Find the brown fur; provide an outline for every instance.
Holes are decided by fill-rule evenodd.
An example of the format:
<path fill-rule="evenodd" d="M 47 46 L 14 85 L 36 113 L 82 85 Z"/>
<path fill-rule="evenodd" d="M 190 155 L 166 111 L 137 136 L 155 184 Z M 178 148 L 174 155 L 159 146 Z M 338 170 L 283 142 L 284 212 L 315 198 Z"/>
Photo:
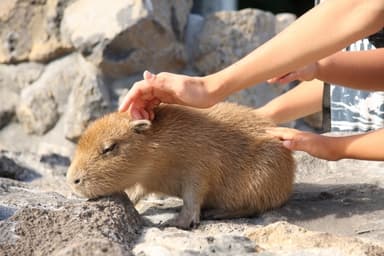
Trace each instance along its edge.
<path fill-rule="evenodd" d="M 265 134 L 264 128 L 274 125 L 261 117 L 252 109 L 229 103 L 221 103 L 209 109 L 201 110 L 172 105 L 161 105 L 156 111 L 156 119 L 151 123 L 144 121 L 131 121 L 126 113 L 112 113 L 94 122 L 83 134 L 79 141 L 75 155 L 66 178 L 74 191 L 83 196 L 91 198 L 129 189 L 136 185 L 140 186 L 141 193 L 137 194 L 135 200 L 148 193 L 161 193 L 182 198 L 184 203 L 181 213 L 170 224 L 183 228 L 188 228 L 198 224 L 200 219 L 200 210 L 203 209 L 203 217 L 214 218 L 240 217 L 260 213 L 266 210 L 281 206 L 289 198 L 292 188 L 295 164 L 290 151 L 284 148 L 279 141 Z M 112 144 L 116 146 L 103 154 L 103 150 Z"/>

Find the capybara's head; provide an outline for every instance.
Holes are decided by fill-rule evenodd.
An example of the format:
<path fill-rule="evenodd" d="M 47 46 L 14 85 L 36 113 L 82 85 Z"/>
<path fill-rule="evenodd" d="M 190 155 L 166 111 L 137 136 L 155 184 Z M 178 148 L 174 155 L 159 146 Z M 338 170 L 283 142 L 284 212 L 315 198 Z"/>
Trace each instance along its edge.
<path fill-rule="evenodd" d="M 146 163 L 145 159 L 149 158 L 146 148 L 148 145 L 148 135 L 151 131 L 151 122 L 147 120 L 138 120 L 132 121 L 127 113 L 119 113 L 115 112 L 107 115 L 93 122 L 84 132 L 80 138 L 71 164 L 67 173 L 67 182 L 75 193 L 83 197 L 92 198 L 119 192 L 135 184 L 139 178 L 141 171 L 146 168 Z"/>

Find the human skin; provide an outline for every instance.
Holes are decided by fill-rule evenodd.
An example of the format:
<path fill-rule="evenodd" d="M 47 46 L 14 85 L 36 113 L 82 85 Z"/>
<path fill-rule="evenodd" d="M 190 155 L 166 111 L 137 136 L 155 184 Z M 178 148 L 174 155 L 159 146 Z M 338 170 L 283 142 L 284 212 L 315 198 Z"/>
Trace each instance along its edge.
<path fill-rule="evenodd" d="M 279 127 L 269 129 L 267 132 L 283 141 L 283 145 L 289 149 L 294 150 L 304 151 L 315 157 L 333 161 L 346 158 L 353 159 L 376 160 L 384 160 L 384 152 L 380 149 L 384 142 L 384 129 L 382 129 L 357 135 L 334 137 L 316 134 L 288 128 Z"/>
<path fill-rule="evenodd" d="M 306 81 L 302 82 L 298 85 L 285 93 L 273 99 L 263 106 L 257 109 L 261 114 L 277 124 L 281 124 L 321 111 L 322 107 L 323 87 L 323 82 L 318 80 L 314 80 L 310 81 Z"/>
<path fill-rule="evenodd" d="M 336 53 L 317 62 L 313 63 L 294 71 L 280 77 L 269 79 L 268 82 L 273 83 L 285 84 L 295 80 L 308 81 L 316 79 L 333 84 L 338 84 L 347 86 L 351 88 L 372 91 L 380 91 L 384 90 L 384 74 L 383 70 L 384 64 L 384 48 L 364 51 L 342 52 Z"/>
<path fill-rule="evenodd" d="M 281 77 L 270 79 L 269 82 L 282 84 L 290 82 L 294 80 L 311 80 L 315 78 L 336 84 L 342 84 L 354 88 L 368 90 L 383 90 L 384 86 L 384 49 L 355 52 L 340 52 L 321 60 L 316 63 L 308 65 L 295 71 Z M 329 160 L 338 160 L 344 158 L 351 158 L 371 160 L 384 160 L 384 155 L 376 149 L 382 146 L 384 131 L 380 130 L 366 134 L 349 136 L 335 137 L 330 137 L 292 129 L 284 128 L 271 128 L 270 133 L 283 141 L 283 145 L 292 150 L 297 150 L 304 151 L 314 156 Z M 261 108 L 262 113 L 274 121 L 278 123 L 285 119 L 302 117 L 306 110 L 310 111 L 310 106 L 314 106 L 319 99 L 319 92 L 316 90 L 308 91 L 309 87 L 305 82 L 298 86 L 295 91 L 291 90 L 291 95 L 281 95 Z M 301 105 L 293 100 L 298 99 L 303 99 Z M 292 101 L 291 109 L 289 106 Z"/>
<path fill-rule="evenodd" d="M 196 77 L 166 73 L 162 73 L 155 75 L 146 72 L 143 80 L 134 84 L 120 107 L 120 111 L 129 111 L 133 118 L 138 119 L 143 118 L 151 120 L 154 116 L 153 109 L 162 102 L 187 105 L 195 107 L 209 107 L 235 92 L 274 77 L 281 76 L 332 54 L 359 39 L 374 33 L 384 27 L 384 0 L 334 0 L 325 2 L 309 11 L 276 36 L 235 63 L 224 69 L 208 76 Z M 319 33 L 319 31 L 327 31 L 327 33 Z"/>

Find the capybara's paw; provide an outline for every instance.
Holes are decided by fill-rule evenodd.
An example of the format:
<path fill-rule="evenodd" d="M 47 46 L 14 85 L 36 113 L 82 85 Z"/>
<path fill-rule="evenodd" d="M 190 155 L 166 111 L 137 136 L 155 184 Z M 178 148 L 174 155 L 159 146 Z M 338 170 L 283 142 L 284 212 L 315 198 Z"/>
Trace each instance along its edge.
<path fill-rule="evenodd" d="M 200 220 L 195 218 L 182 218 L 181 216 L 177 216 L 177 217 L 171 219 L 162 224 L 163 227 L 174 227 L 185 230 L 189 230 L 194 229 L 198 227 L 200 223 Z"/>

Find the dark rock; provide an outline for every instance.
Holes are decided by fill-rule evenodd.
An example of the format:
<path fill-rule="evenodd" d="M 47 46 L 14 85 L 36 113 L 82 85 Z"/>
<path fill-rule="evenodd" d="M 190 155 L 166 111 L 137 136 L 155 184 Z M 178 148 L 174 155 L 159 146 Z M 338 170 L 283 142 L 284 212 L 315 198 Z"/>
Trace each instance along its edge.
<path fill-rule="evenodd" d="M 40 193 L 34 193 L 23 191 L 8 195 L 8 199 L 1 199 L 0 204 L 4 205 L 11 204 L 9 197 L 17 198 L 28 193 L 32 194 L 26 200 L 28 204 L 22 206 L 9 217 L 0 223 L 0 252 L 4 255 L 124 255 L 130 255 L 130 249 L 141 230 L 141 220 L 128 198 L 124 195 L 115 195 L 88 202 L 67 199 L 56 194 Z"/>
<path fill-rule="evenodd" d="M 68 167 L 70 164 L 70 160 L 68 157 L 62 156 L 58 154 L 54 153 L 50 154 L 41 156 L 40 161 L 41 162 L 49 164 L 51 166 L 63 166 Z"/>
<path fill-rule="evenodd" d="M 0 177 L 8 178 L 17 180 L 22 181 L 30 181 L 41 176 L 40 174 L 29 168 L 21 165 L 17 163 L 12 159 L 8 158 L 7 156 L 1 155 L 0 156 Z"/>

